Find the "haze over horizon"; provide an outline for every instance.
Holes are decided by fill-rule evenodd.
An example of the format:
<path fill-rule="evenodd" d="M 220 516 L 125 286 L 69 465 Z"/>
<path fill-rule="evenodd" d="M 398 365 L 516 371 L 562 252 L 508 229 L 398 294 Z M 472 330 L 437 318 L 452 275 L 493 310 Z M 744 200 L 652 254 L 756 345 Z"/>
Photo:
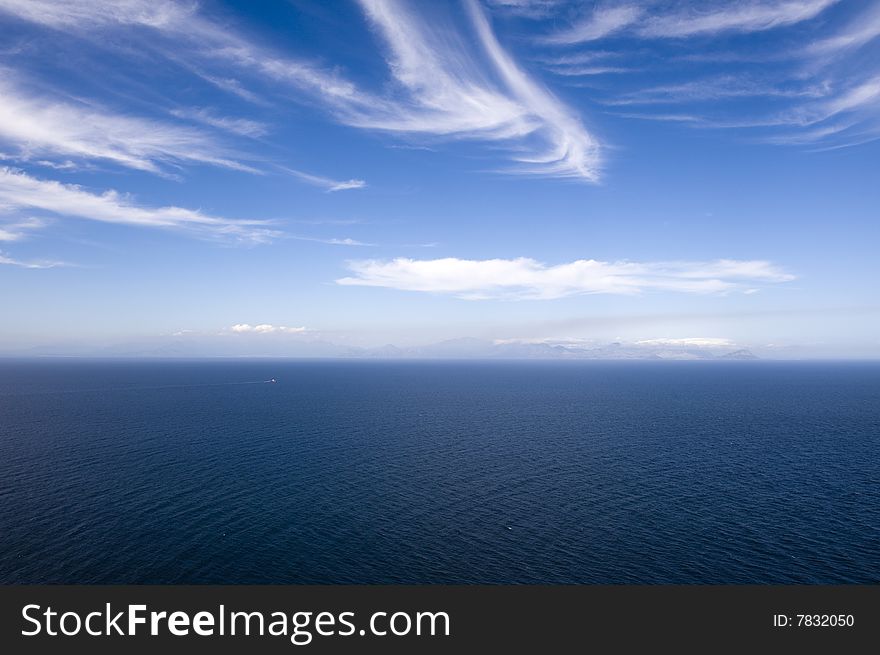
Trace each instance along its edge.
<path fill-rule="evenodd" d="M 596 350 L 618 341 L 635 352 L 697 352 L 718 356 L 745 349 L 763 358 L 880 358 L 877 165 L 880 153 L 880 5 L 837 0 L 706 2 L 507 0 L 419 3 L 376 0 L 343 3 L 129 0 L 0 0 L 0 240 L 0 355 L 176 354 L 202 356 L 316 356 L 394 347 L 413 353 L 433 344 L 462 338 L 535 357 L 545 348 Z"/>

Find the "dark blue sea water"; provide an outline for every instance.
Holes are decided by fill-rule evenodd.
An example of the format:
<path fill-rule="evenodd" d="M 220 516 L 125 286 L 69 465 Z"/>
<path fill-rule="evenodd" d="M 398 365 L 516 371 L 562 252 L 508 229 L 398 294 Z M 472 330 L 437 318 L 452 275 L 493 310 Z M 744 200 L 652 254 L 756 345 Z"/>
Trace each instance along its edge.
<path fill-rule="evenodd" d="M 880 573 L 880 365 L 852 363 L 686 362 L 382 362 L 284 361 L 114 362 L 0 361 L 0 583 L 878 583 Z"/>

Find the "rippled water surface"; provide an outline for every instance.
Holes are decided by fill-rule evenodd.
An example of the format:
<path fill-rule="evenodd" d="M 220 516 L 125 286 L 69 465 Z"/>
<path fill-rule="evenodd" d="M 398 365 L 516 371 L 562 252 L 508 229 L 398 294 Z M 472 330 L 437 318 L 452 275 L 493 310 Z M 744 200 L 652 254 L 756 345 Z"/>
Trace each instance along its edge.
<path fill-rule="evenodd" d="M 382 362 L 284 361 L 116 362 L 0 360 L 0 583 L 461 583 L 757 583 L 880 582 L 880 365 L 852 363 L 686 362 Z"/>

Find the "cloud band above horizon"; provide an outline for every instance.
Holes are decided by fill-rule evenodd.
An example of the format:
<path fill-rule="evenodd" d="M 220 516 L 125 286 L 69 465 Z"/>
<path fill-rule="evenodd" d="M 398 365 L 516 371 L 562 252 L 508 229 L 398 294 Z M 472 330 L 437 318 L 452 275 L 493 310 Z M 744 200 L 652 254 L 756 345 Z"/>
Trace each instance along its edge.
<path fill-rule="evenodd" d="M 751 291 L 755 284 L 788 282 L 796 278 L 768 261 L 721 259 L 703 262 L 674 261 L 670 262 L 637 262 L 625 261 L 609 262 L 583 259 L 556 265 L 548 265 L 530 258 L 471 260 L 452 258 L 425 260 L 397 258 L 392 260 L 362 260 L 349 262 L 348 266 L 354 275 L 335 280 L 337 284 L 348 286 L 369 286 L 452 295 L 467 300 L 501 299 L 512 300 L 538 299 L 545 300 L 583 294 L 611 294 L 632 295 L 650 291 L 665 291 L 702 294 Z"/>

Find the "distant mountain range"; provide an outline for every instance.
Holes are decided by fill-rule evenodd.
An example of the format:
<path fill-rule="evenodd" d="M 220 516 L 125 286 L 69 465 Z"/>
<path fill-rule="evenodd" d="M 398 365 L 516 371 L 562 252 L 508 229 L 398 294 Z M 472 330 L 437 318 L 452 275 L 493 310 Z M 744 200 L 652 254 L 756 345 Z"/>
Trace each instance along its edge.
<path fill-rule="evenodd" d="M 537 359 L 602 360 L 750 360 L 759 359 L 746 349 L 728 350 L 722 347 L 712 347 L 656 343 L 647 344 L 615 342 L 599 346 L 576 343 L 558 343 L 519 341 L 496 341 L 474 338 L 458 338 L 421 346 L 401 347 L 391 344 L 372 348 L 342 345 L 317 339 L 299 338 L 268 338 L 258 335 L 245 337 L 212 335 L 175 335 L 96 347 L 60 343 L 57 347 L 8 354 L 44 356 L 183 358 L 192 357 L 274 357 L 309 358 L 410 359 Z"/>
<path fill-rule="evenodd" d="M 710 360 L 714 359 L 745 360 L 759 359 L 745 348 L 724 353 L 714 349 L 695 347 L 649 346 L 617 342 L 597 347 L 587 347 L 539 342 L 497 342 L 472 338 L 462 338 L 444 341 L 420 347 L 400 348 L 389 344 L 379 348 L 361 350 L 356 356 L 383 358 L 478 358 L 505 359 L 584 359 L 607 360 Z"/>

